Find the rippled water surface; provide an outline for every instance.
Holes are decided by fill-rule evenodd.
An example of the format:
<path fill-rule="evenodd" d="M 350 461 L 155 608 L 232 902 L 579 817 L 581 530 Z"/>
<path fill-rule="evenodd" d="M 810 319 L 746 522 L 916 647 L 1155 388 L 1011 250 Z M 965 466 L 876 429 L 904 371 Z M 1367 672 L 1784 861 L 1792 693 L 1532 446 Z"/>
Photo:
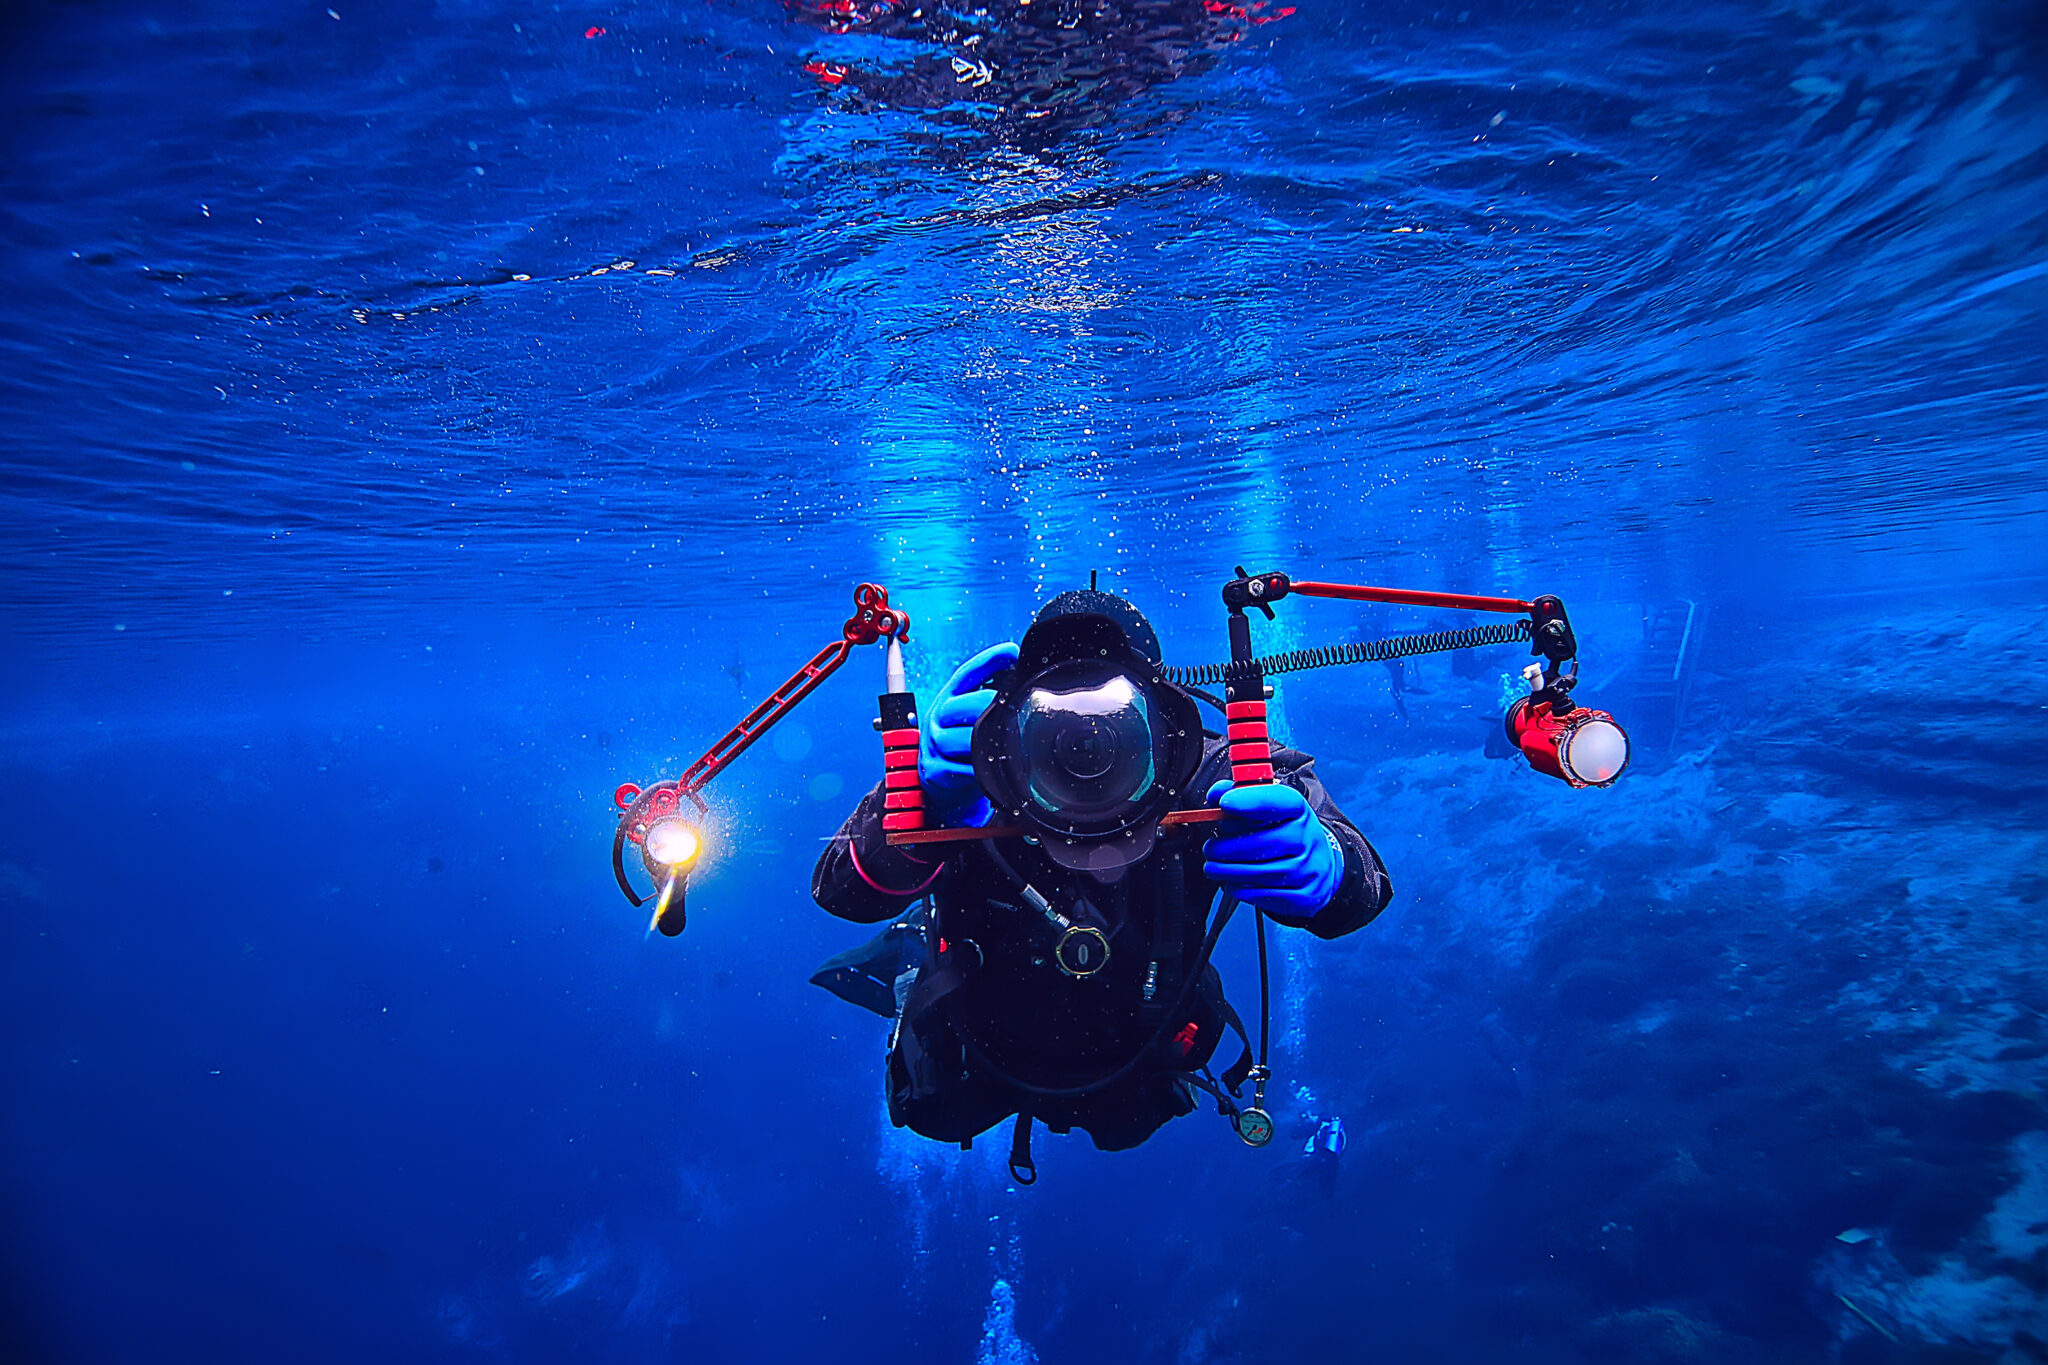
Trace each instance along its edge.
<path fill-rule="evenodd" d="M 2042 48 L 2028 8 L 1314 7 L 1218 36 L 1214 49 L 1029 117 L 1054 58 L 941 122 L 913 72 L 863 94 L 805 72 L 834 56 L 887 73 L 894 48 L 768 3 L 579 13 L 473 5 L 160 14 L 114 7 L 39 10 L 12 38 L 7 170 L 7 569 L 24 630 L 67 645 L 119 615 L 179 637 L 235 635 L 266 609 L 346 632 L 394 611 L 492 601 L 614 608 L 622 566 L 675 565 L 732 584 L 772 553 L 790 601 L 884 564 L 919 584 L 953 575 L 1036 588 L 1086 562 L 1178 583 L 1158 553 L 1165 518 L 1198 535 L 1205 570 L 1245 551 L 1240 526 L 1383 575 L 1450 553 L 1597 562 L 1619 576 L 1691 585 L 1786 554 L 1806 581 L 1907 577 L 2041 510 Z M 1066 64 L 1117 67 L 1182 5 L 1118 8 Z"/>
<path fill-rule="evenodd" d="M 465 1358 L 1094 1360 L 2021 1361 L 2042 1358 L 2048 1120 L 2041 1115 L 2042 593 L 2048 570 L 2048 20 L 2037 3 L 1228 4 L 1218 0 L 898 0 L 139 6 L 19 6 L 0 50 L 0 814 L 6 937 L 5 1298 L 22 1351 L 48 1360 Z M 735 852 L 680 943 L 643 943 L 604 866 L 613 784 L 673 772 L 838 629 L 856 581 L 880 580 L 915 617 L 912 680 L 923 688 L 1093 570 L 1153 615 L 1176 661 L 1223 657 L 1216 587 L 1239 562 L 1330 579 L 1567 598 L 1578 609 L 1590 681 L 1658 716 L 1630 781 L 1570 798 L 1479 754 L 1509 660 L 1303 676 L 1280 705 L 1403 889 L 1383 923 L 1321 952 L 1287 949 L 1288 1122 L 1341 1109 L 1356 1147 L 1333 1198 L 1192 1117 L 1132 1157 L 1061 1146 L 1027 1197 L 988 1159 L 915 1143 L 880 1116 L 878 1023 L 804 984 L 811 963 L 851 941 L 804 897 L 808 861 L 873 771 L 867 657 L 725 782 Z M 1296 604 L 1261 639 L 1285 648 L 1446 624 L 1422 613 Z M 1675 701 L 1658 621 L 1691 623 Z"/>

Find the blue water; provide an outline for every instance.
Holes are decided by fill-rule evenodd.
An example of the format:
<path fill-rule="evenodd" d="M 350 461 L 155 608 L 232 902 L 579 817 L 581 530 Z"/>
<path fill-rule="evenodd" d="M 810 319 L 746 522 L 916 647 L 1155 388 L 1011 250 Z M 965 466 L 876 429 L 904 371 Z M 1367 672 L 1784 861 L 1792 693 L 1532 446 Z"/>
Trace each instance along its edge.
<path fill-rule="evenodd" d="M 762 0 L 529 7 L 478 1 L 157 7 L 16 5 L 0 55 L 0 1230 L 0 1355 L 29 1361 L 858 1361 L 1999 1362 L 2048 1360 L 2048 630 L 2048 17 L 2030 1 L 1218 6 L 1155 1 L 819 14 Z M 808 865 L 880 765 L 870 721 L 881 653 L 870 648 L 713 786 L 716 841 L 681 939 L 650 938 L 609 880 L 613 787 L 674 774 L 838 630 L 863 579 L 912 612 L 911 682 L 922 692 L 1093 570 L 1153 616 L 1172 662 L 1225 657 L 1218 588 L 1237 563 L 1345 581 L 1566 599 L 1583 638 L 1585 695 L 1638 729 L 1638 765 L 1611 790 L 1575 792 L 1483 751 L 1515 649 L 1425 659 L 1280 678 L 1275 715 L 1388 862 L 1395 906 L 1352 938 L 1279 941 L 1274 1146 L 1251 1152 L 1205 1112 L 1120 1155 L 1041 1134 L 1037 1187 L 1010 1184 L 999 1131 L 964 1154 L 890 1128 L 880 1098 L 886 1025 L 806 983 L 815 963 L 866 936 L 809 902 Z M 1470 623 L 1459 615 L 1292 600 L 1257 639 L 1276 650 Z M 1351 1134 L 1334 1182 L 1300 1155 L 1326 1115 Z M 1246 938 L 1219 954 L 1240 1005 L 1256 996 Z"/>

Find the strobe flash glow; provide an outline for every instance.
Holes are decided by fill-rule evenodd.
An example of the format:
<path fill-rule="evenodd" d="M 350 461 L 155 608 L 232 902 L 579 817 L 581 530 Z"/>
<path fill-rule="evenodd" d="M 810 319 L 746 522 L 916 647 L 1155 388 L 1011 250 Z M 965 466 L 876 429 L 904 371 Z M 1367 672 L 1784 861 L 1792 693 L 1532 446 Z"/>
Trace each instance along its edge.
<path fill-rule="evenodd" d="M 642 846 L 643 861 L 650 874 L 659 881 L 678 871 L 685 871 L 695 863 L 702 846 L 700 832 L 692 825 L 677 815 L 657 820 L 647 831 Z"/>

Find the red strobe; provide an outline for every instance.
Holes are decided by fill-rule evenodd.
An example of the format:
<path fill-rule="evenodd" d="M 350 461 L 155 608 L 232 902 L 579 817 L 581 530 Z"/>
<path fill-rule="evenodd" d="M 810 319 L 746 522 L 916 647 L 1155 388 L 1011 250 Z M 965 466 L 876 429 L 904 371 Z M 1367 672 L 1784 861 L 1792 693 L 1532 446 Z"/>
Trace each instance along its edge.
<path fill-rule="evenodd" d="M 1506 733 L 1536 770 L 1558 778 L 1576 788 L 1609 786 L 1619 777 L 1629 763 L 1630 749 L 1626 733 L 1609 713 L 1576 705 L 1567 695 L 1550 699 L 1544 694 L 1535 694 L 1515 701 L 1505 716 Z"/>

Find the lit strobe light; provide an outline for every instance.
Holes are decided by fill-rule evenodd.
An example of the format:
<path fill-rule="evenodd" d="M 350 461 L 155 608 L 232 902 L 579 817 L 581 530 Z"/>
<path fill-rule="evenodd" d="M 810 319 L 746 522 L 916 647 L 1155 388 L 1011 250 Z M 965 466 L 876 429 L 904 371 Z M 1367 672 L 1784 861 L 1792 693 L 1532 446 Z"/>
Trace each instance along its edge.
<path fill-rule="evenodd" d="M 695 862 L 701 850 L 701 839 L 698 831 L 684 820 L 673 816 L 657 821 L 648 831 L 643 844 L 644 858 L 651 874 L 659 878 L 689 867 Z"/>

